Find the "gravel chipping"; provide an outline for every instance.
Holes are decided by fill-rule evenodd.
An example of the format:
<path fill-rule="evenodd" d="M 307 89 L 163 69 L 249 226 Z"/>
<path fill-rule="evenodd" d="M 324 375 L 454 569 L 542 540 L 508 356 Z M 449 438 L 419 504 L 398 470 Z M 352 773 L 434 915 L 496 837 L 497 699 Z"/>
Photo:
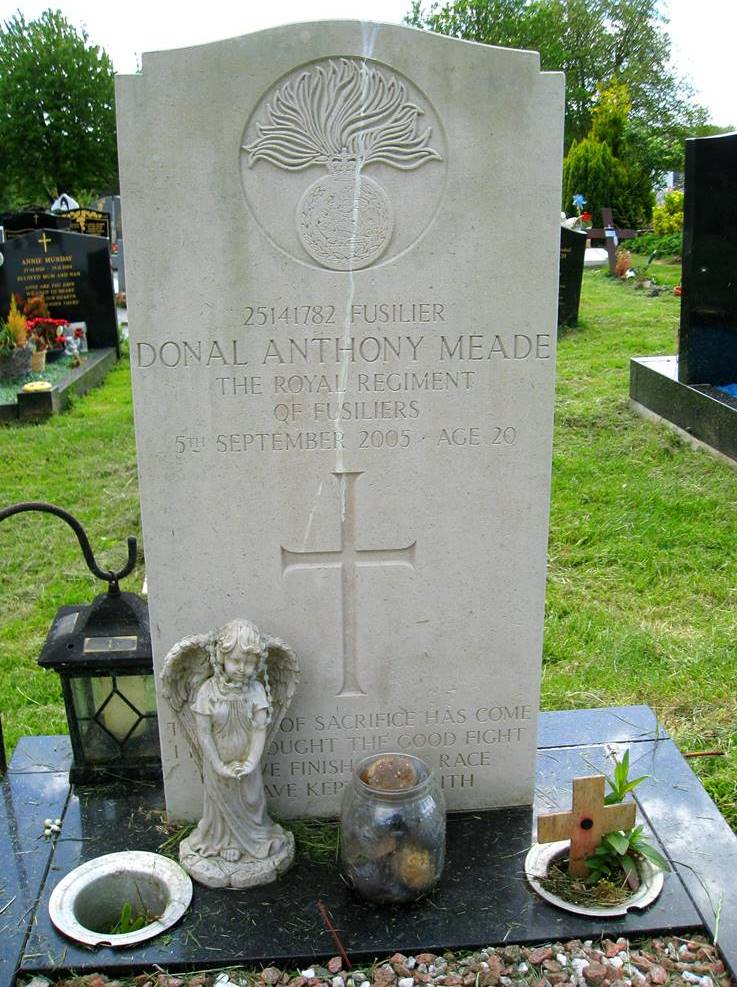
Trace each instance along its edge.
<path fill-rule="evenodd" d="M 733 987 L 717 949 L 703 937 L 671 935 L 642 940 L 612 939 L 547 943 L 536 946 L 489 946 L 471 953 L 420 953 L 410 957 L 399 953 L 371 964 L 356 964 L 349 971 L 340 956 L 334 956 L 323 966 L 315 964 L 302 970 L 284 970 L 271 965 L 259 971 L 240 967 L 172 975 L 160 970 L 128 979 L 108 979 L 103 973 L 51 980 L 42 977 L 18 978 L 18 987 L 194 987 L 360 987 L 413 987 L 418 984 L 445 987 L 592 987 Z"/>

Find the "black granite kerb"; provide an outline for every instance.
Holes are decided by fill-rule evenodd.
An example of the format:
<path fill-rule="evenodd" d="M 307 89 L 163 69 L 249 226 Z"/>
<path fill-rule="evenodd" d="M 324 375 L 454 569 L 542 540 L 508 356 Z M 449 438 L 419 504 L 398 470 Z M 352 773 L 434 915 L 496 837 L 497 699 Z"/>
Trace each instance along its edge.
<path fill-rule="evenodd" d="M 683 383 L 678 379 L 678 358 L 670 356 L 634 358 L 630 362 L 630 399 L 637 410 L 644 408 L 648 412 L 669 422 L 693 438 L 725 456 L 737 461 L 737 400 L 716 388 L 708 385 L 696 386 Z"/>
<path fill-rule="evenodd" d="M 674 866 L 659 900 L 646 911 L 618 919 L 594 921 L 557 910 L 530 892 L 522 870 L 533 829 L 533 814 L 528 807 L 460 814 L 449 817 L 447 867 L 439 887 L 429 898 L 410 906 L 378 907 L 359 900 L 345 885 L 333 864 L 318 864 L 302 859 L 277 883 L 248 891 L 226 892 L 196 886 L 191 909 L 171 932 L 127 951 L 82 949 L 60 936 L 50 923 L 46 905 L 55 883 L 75 865 L 103 853 L 129 848 L 157 850 L 163 840 L 163 796 L 157 785 L 81 790 L 68 794 L 64 772 L 67 763 L 64 738 L 27 738 L 18 745 L 5 785 L 27 793 L 12 805 L 27 840 L 15 849 L 5 834 L 6 853 L 23 853 L 31 844 L 38 851 L 24 906 L 11 913 L 17 934 L 3 946 L 3 983 L 10 983 L 16 963 L 27 974 L 69 969 L 117 974 L 137 972 L 157 964 L 172 971 L 238 964 L 257 966 L 272 962 L 291 966 L 334 955 L 336 947 L 317 910 L 321 901 L 327 908 L 351 959 L 358 961 L 392 953 L 469 948 L 498 943 L 534 943 L 567 939 L 715 929 L 714 902 L 721 902 L 721 948 L 733 971 L 737 965 L 737 908 L 729 876 L 737 872 L 737 839 L 648 707 L 541 713 L 535 813 L 569 806 L 571 777 L 600 769 L 611 743 L 628 746 L 637 772 L 652 776 L 638 791 L 639 812 Z M 53 851 L 40 835 L 43 818 L 63 812 L 63 829 Z M 35 909 L 33 887 L 41 892 Z"/>

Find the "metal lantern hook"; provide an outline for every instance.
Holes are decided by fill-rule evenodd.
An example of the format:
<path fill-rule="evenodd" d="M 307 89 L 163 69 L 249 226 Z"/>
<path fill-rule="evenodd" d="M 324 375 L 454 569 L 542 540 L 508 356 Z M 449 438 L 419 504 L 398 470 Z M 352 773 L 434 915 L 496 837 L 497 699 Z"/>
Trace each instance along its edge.
<path fill-rule="evenodd" d="M 127 562 L 123 568 L 117 571 L 101 569 L 95 559 L 87 534 L 79 521 L 71 514 L 58 506 L 43 502 L 22 502 L 0 510 L 0 522 L 13 515 L 25 512 L 37 512 L 50 514 L 60 518 L 70 526 L 76 535 L 86 563 L 90 571 L 98 578 L 108 583 L 108 593 L 112 596 L 120 595 L 119 581 L 131 573 L 137 560 L 137 541 L 135 537 L 129 536 L 127 540 L 128 550 L 128 557 Z"/>

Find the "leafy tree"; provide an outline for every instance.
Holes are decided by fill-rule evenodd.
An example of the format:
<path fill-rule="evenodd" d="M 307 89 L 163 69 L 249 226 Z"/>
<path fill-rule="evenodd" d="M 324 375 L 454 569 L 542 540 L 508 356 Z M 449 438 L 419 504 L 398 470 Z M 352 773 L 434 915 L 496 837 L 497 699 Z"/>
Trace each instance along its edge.
<path fill-rule="evenodd" d="M 64 191 L 117 187 L 117 157 L 112 63 L 104 50 L 90 44 L 85 30 L 78 31 L 57 11 L 47 10 L 38 19 L 27 21 L 19 11 L 0 27 L 0 207 L 7 209 L 31 202 L 43 202 Z"/>
<path fill-rule="evenodd" d="M 630 101 L 628 86 L 618 81 L 607 87 L 599 87 L 593 113 L 590 133 L 580 142 L 574 142 L 564 161 L 563 172 L 563 208 L 570 213 L 572 196 L 578 193 L 584 195 L 595 226 L 602 226 L 601 208 L 610 205 L 616 223 L 622 226 L 642 227 L 649 221 L 653 208 L 652 175 L 639 158 L 640 147 L 630 125 Z"/>
<path fill-rule="evenodd" d="M 589 133 L 597 100 L 597 86 L 615 81 L 626 85 L 631 103 L 629 127 L 642 146 L 639 164 L 652 175 L 682 165 L 684 138 L 706 122 L 706 110 L 693 104 L 693 90 L 669 68 L 670 42 L 656 0 L 448 0 L 442 3 L 435 0 L 427 11 L 422 9 L 422 0 L 412 0 L 411 10 L 405 19 L 410 25 L 461 38 L 490 44 L 538 50 L 543 70 L 560 70 L 566 72 L 566 149 Z"/>
<path fill-rule="evenodd" d="M 665 236 L 683 233 L 684 192 L 673 188 L 665 196 L 662 204 L 653 209 L 653 229 L 656 235 Z"/>

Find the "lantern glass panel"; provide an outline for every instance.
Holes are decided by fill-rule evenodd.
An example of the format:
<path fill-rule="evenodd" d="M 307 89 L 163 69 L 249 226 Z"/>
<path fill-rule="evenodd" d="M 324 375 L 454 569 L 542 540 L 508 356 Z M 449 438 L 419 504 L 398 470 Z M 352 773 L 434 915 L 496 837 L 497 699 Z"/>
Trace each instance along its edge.
<path fill-rule="evenodd" d="M 95 763 L 145 756 L 149 757 L 158 751 L 158 733 L 156 715 L 155 689 L 152 675 L 138 675 L 132 674 L 72 678 L 70 684 L 75 713 L 86 760 Z"/>

